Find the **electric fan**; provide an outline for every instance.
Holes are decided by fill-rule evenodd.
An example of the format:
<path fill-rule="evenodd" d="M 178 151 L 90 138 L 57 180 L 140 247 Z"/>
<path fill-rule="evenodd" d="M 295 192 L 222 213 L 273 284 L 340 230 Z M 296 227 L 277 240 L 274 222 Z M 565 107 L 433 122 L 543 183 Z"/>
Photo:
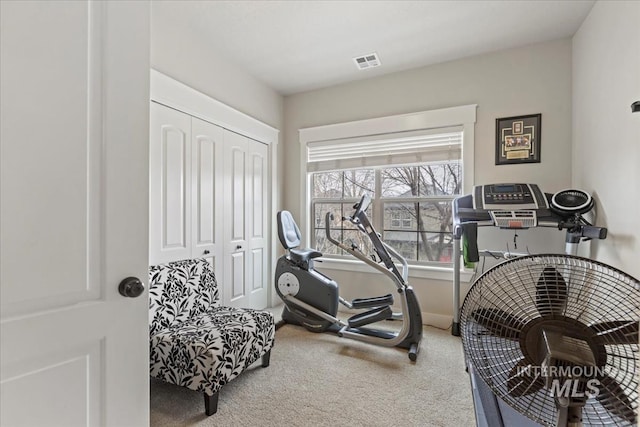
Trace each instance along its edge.
<path fill-rule="evenodd" d="M 551 426 L 608 425 L 636 425 L 638 402 L 638 384 L 637 368 L 639 360 L 638 323 L 640 316 L 640 281 L 603 263 L 571 255 L 530 255 L 506 261 L 489 270 L 476 280 L 466 297 L 462 307 L 461 328 L 465 357 L 493 393 L 518 412 L 538 423 Z"/>

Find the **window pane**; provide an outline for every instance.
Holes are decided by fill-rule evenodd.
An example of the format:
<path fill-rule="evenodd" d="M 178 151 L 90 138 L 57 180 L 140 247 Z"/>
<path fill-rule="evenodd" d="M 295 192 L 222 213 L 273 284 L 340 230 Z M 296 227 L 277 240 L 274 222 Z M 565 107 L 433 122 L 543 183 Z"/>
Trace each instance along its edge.
<path fill-rule="evenodd" d="M 414 231 L 389 230 L 385 230 L 383 236 L 385 243 L 393 248 L 409 261 L 415 261 L 418 259 L 417 254 L 418 244 L 417 240 L 418 234 Z"/>
<path fill-rule="evenodd" d="M 366 193 L 373 198 L 375 186 L 375 174 L 373 169 L 363 169 L 361 170 L 354 170 L 344 171 L 344 189 L 343 198 L 359 198 Z"/>
<path fill-rule="evenodd" d="M 367 254 L 370 253 L 368 238 L 366 235 L 358 231 L 356 226 L 349 221 L 342 221 L 343 217 L 352 215 L 354 211 L 352 202 L 346 203 L 317 203 L 314 204 L 314 231 L 315 245 L 316 249 L 326 254 L 348 255 L 326 239 L 325 220 L 327 212 L 333 213 L 334 217 L 333 221 L 330 221 L 330 231 L 333 238 L 349 246 L 351 245 L 351 238 L 363 252 Z M 371 221 L 371 206 L 366 212 Z"/>
<path fill-rule="evenodd" d="M 385 230 L 393 230 L 400 229 L 417 231 L 417 214 L 419 207 L 419 203 L 384 203 L 384 217 L 383 226 Z"/>
<path fill-rule="evenodd" d="M 321 252 L 325 255 L 340 255 L 342 251 L 326 239 L 325 222 L 326 215 L 329 211 L 334 214 L 334 219 L 330 224 L 332 236 L 337 239 L 342 237 L 342 231 L 340 228 L 341 220 L 340 222 L 341 214 L 342 204 L 338 203 L 314 203 L 314 231 L 314 243 L 315 249 Z"/>
<path fill-rule="evenodd" d="M 446 262 L 451 262 L 452 241 L 451 230 L 451 202 L 426 202 L 410 203 L 384 203 L 384 241 L 402 254 L 407 260 Z"/>
<path fill-rule="evenodd" d="M 421 222 L 420 220 L 420 233 L 418 259 L 420 261 L 451 262 L 452 244 L 452 224 L 451 211 L 452 207 L 450 202 L 422 202 L 420 205 Z"/>
<path fill-rule="evenodd" d="M 452 243 L 452 235 L 448 233 L 424 233 L 424 238 L 421 237 L 419 242 L 418 261 L 447 262 L 452 262 L 452 257 L 453 246 Z"/>
<path fill-rule="evenodd" d="M 334 220 L 332 223 L 331 227 L 339 228 L 341 208 L 342 208 L 342 204 L 338 203 L 314 203 L 314 228 L 320 228 L 324 230 L 325 224 L 325 218 L 327 213 L 330 212 L 334 214 Z"/>
<path fill-rule="evenodd" d="M 382 197 L 410 197 L 418 195 L 418 185 L 419 179 L 418 168 L 413 166 L 407 166 L 405 167 L 400 167 L 386 168 L 381 170 L 381 175 Z"/>
<path fill-rule="evenodd" d="M 385 242 L 392 247 L 408 260 L 417 260 L 417 241 L 418 237 L 417 228 L 417 213 L 420 205 L 417 203 L 384 203 L 384 217 L 383 224 L 384 230 L 383 237 Z"/>
<path fill-rule="evenodd" d="M 452 206 L 451 202 L 420 202 L 420 213 L 421 215 L 419 227 L 419 231 L 438 232 L 452 232 Z"/>
<path fill-rule="evenodd" d="M 355 245 L 365 256 L 370 257 L 374 253 L 372 245 L 367 235 L 355 229 L 351 230 L 345 229 L 343 243 L 349 247 L 354 247 L 351 245 Z M 344 252 L 345 255 L 349 256 L 349 253 Z"/>
<path fill-rule="evenodd" d="M 323 255 L 340 255 L 342 251 L 336 246 L 330 242 L 326 238 L 326 234 L 324 229 L 315 229 L 315 249 L 323 253 Z"/>
<path fill-rule="evenodd" d="M 461 165 L 459 161 L 445 163 L 419 166 L 419 194 L 422 196 L 430 196 L 453 195 L 460 194 L 461 188 Z"/>
<path fill-rule="evenodd" d="M 410 166 L 397 166 L 380 169 L 367 169 L 314 173 L 312 177 L 313 181 L 312 244 L 324 254 L 350 257 L 347 253 L 328 241 L 325 230 L 325 216 L 327 212 L 333 213 L 334 219 L 330 225 L 332 237 L 348 246 L 355 244 L 366 257 L 374 252 L 367 236 L 360 232 L 350 221 L 342 221 L 342 217 L 351 216 L 354 212 L 353 204 L 366 192 L 375 200 L 366 213 L 374 226 L 381 227 L 384 241 L 410 261 L 431 262 L 451 262 L 452 243 L 451 228 L 451 201 L 441 199 L 450 199 L 461 193 L 461 161 L 456 161 Z M 395 197 L 412 199 L 416 202 L 396 203 L 376 200 L 375 196 L 389 198 Z M 376 223 L 372 217 L 373 206 L 381 206 L 383 216 Z M 375 194 L 376 181 L 380 178 L 381 195 Z M 432 197 L 438 197 L 440 201 L 427 201 Z M 335 199 L 332 203 L 328 203 L 328 198 Z"/>
<path fill-rule="evenodd" d="M 326 172 L 324 173 L 314 173 L 313 176 L 312 188 L 313 198 L 342 198 L 343 188 L 342 172 Z"/>

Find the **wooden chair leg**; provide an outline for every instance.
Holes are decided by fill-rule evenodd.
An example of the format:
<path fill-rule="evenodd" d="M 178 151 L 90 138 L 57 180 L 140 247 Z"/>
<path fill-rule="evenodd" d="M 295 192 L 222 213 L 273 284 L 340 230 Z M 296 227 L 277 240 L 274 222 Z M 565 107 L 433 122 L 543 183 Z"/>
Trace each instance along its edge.
<path fill-rule="evenodd" d="M 264 368 L 268 367 L 270 363 L 270 356 L 271 350 L 270 350 L 262 356 L 262 365 L 260 365 Z"/>
<path fill-rule="evenodd" d="M 204 393 L 205 411 L 206 415 L 209 416 L 214 414 L 217 413 L 219 392 L 217 392 L 211 395 Z"/>

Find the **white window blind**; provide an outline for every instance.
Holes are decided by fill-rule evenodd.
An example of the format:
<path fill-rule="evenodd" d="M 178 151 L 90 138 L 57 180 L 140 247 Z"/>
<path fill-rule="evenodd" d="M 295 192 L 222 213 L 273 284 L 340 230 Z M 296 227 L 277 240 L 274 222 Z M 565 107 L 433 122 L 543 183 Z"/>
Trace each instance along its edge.
<path fill-rule="evenodd" d="M 360 137 L 308 142 L 307 146 L 308 150 L 307 168 L 308 172 L 312 172 L 401 164 L 439 162 L 461 159 L 462 153 L 463 132 L 462 126 L 402 132 L 392 134 L 372 135 Z"/>

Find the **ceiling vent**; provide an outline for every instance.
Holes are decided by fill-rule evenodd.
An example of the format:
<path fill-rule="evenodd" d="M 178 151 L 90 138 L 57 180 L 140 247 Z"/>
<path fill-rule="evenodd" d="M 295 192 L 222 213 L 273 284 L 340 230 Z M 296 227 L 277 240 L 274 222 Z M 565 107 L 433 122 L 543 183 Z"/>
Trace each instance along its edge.
<path fill-rule="evenodd" d="M 358 69 L 362 70 L 376 67 L 382 65 L 376 52 L 353 58 L 354 61 Z"/>

